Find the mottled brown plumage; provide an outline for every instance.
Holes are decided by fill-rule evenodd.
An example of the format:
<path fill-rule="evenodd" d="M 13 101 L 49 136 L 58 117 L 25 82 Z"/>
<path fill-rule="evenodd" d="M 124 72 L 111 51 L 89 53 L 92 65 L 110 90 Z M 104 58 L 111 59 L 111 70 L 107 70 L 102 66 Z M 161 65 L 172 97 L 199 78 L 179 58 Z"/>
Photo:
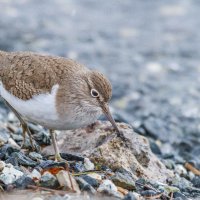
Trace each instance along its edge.
<path fill-rule="evenodd" d="M 118 132 L 119 131 L 109 111 L 108 103 L 111 99 L 112 91 L 111 85 L 107 78 L 102 74 L 96 71 L 89 70 L 89 69 L 73 60 L 60 57 L 43 55 L 29 52 L 13 52 L 11 53 L 0 51 L 0 94 L 7 102 L 10 107 L 16 114 L 25 129 L 27 130 L 25 120 L 31 121 L 42 125 L 50 129 L 58 129 L 62 130 L 67 129 L 73 129 L 88 125 L 94 122 L 99 117 L 101 113 L 104 113 Z M 55 141 L 55 137 L 52 132 L 51 132 L 56 155 L 60 158 L 58 149 Z"/>
<path fill-rule="evenodd" d="M 27 52 L 16 52 L 12 53 L 0 52 L 0 78 L 5 88 L 10 92 L 17 97 L 21 99 L 26 100 L 30 99 L 34 95 L 51 91 L 53 85 L 58 84 L 62 84 L 62 80 L 66 80 L 70 77 L 75 73 L 79 71 L 86 70 L 84 66 L 70 59 L 66 59 L 61 57 L 41 55 L 35 53 Z"/>

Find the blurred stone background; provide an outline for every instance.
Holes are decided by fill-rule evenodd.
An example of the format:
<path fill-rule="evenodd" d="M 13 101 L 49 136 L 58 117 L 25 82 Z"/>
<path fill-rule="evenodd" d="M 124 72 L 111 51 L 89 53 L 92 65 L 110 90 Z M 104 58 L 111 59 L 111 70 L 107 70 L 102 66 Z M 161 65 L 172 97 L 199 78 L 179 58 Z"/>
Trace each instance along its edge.
<path fill-rule="evenodd" d="M 178 160 L 192 161 L 200 166 L 199 154 L 200 150 L 200 106 L 199 102 L 200 92 L 200 33 L 198 29 L 200 25 L 199 13 L 200 9 L 200 1 L 176 0 L 161 1 L 149 0 L 122 0 L 97 1 L 89 0 L 52 0 L 48 1 L 42 0 L 0 0 L 0 49 L 8 51 L 32 51 L 68 57 L 75 59 L 91 68 L 95 68 L 106 74 L 113 84 L 113 94 L 112 105 L 117 121 L 126 121 L 132 124 L 137 132 L 149 137 L 154 152 L 162 156 L 170 155 Z"/>

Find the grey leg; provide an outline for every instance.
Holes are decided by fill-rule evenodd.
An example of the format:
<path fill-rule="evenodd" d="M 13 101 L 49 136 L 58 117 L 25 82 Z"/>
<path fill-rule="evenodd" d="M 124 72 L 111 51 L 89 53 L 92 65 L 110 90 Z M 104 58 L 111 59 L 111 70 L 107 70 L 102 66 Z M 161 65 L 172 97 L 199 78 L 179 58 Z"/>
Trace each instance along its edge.
<path fill-rule="evenodd" d="M 32 149 L 35 150 L 35 148 L 33 142 L 33 138 L 27 124 L 23 119 L 19 113 L 4 99 L 4 100 L 6 104 L 13 112 L 16 116 L 20 122 L 22 127 L 23 135 L 23 141 L 21 147 L 22 148 L 24 146 L 26 135 L 27 132 L 29 136 Z"/>
<path fill-rule="evenodd" d="M 51 129 L 49 130 L 51 135 L 53 145 L 55 152 L 55 160 L 58 161 L 63 161 L 62 156 L 61 158 L 59 150 L 56 140 L 55 135 L 55 131 Z"/>

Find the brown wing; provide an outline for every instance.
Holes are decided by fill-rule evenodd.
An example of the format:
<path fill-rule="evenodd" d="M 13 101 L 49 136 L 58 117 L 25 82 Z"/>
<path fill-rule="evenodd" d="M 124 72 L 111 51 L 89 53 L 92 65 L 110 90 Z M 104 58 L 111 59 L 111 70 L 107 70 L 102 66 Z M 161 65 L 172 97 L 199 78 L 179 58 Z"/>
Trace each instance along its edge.
<path fill-rule="evenodd" d="M 68 76 L 72 76 L 75 72 L 80 70 L 84 68 L 84 66 L 79 64 L 72 60 L 63 58 L 62 57 L 46 56 L 28 52 L 4 53 L 0 51 L 0 77 L 3 84 L 6 89 L 11 93 L 17 97 L 21 99 L 26 100 L 30 99 L 34 95 L 51 91 L 53 85 L 58 84 L 64 79 L 67 79 Z"/>

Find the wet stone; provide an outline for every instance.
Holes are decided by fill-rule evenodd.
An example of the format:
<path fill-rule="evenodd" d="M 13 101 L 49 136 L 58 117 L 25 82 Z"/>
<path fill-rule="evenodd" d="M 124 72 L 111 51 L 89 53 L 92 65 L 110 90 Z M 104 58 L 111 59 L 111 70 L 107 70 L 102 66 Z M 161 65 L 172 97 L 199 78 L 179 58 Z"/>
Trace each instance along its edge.
<path fill-rule="evenodd" d="M 129 190 L 134 190 L 135 188 L 135 181 L 132 179 L 130 174 L 123 174 L 119 172 L 116 172 L 114 176 L 111 177 L 111 179 L 115 185 L 123 188 Z"/>
<path fill-rule="evenodd" d="M 33 133 L 31 134 L 37 134 L 39 132 L 43 131 L 43 127 L 42 129 L 40 126 L 30 123 L 28 123 L 29 130 Z"/>
<path fill-rule="evenodd" d="M 199 176 L 195 176 L 192 180 L 193 186 L 199 188 L 200 188 L 200 177 Z"/>
<path fill-rule="evenodd" d="M 158 145 L 152 140 L 150 140 L 150 147 L 152 151 L 154 154 L 161 155 L 162 154 L 160 149 Z"/>
<path fill-rule="evenodd" d="M 85 175 L 80 177 L 85 180 L 87 183 L 96 188 L 97 186 L 98 188 L 99 184 L 98 180 L 95 180 L 97 179 L 90 177 L 92 176 Z"/>
<path fill-rule="evenodd" d="M 187 171 L 183 165 L 176 165 L 175 168 L 175 172 L 179 174 L 181 176 L 186 176 L 187 175 Z"/>
<path fill-rule="evenodd" d="M 162 185 L 158 187 L 158 189 L 164 191 L 168 194 L 170 193 L 179 192 L 180 191 L 179 188 L 167 185 L 162 186 Z"/>
<path fill-rule="evenodd" d="M 169 169 L 173 169 L 175 164 L 173 163 L 175 162 L 170 159 L 164 159 L 166 160 L 162 160 L 162 161 L 167 168 Z"/>
<path fill-rule="evenodd" d="M 21 171 L 17 170 L 12 166 L 14 165 L 8 164 L 4 167 L 3 171 L 0 174 L 0 179 L 4 184 L 9 185 L 7 184 L 11 184 L 15 181 L 22 176 L 23 176 L 23 173 Z"/>
<path fill-rule="evenodd" d="M 27 176 L 34 180 L 40 180 L 41 178 L 41 173 L 37 170 L 35 169 L 31 172 L 32 173 Z"/>
<path fill-rule="evenodd" d="M 151 197 L 152 199 L 155 195 L 155 197 L 161 193 L 159 193 L 153 190 L 146 190 L 144 191 L 143 191 L 140 193 L 142 197 L 143 195 L 144 198 L 148 198 L 147 199 Z"/>
<path fill-rule="evenodd" d="M 186 196 L 179 192 L 174 192 L 173 195 L 174 198 L 180 198 L 182 200 L 188 200 L 188 198 Z"/>
<path fill-rule="evenodd" d="M 87 191 L 93 194 L 97 193 L 96 192 L 96 190 L 87 182 L 82 178 L 81 177 L 77 177 L 76 180 L 79 185 L 80 189 L 83 191 Z"/>
<path fill-rule="evenodd" d="M 14 134 L 13 133 L 12 137 L 17 143 L 21 144 L 21 143 L 23 140 L 23 136 L 22 135 Z"/>
<path fill-rule="evenodd" d="M 40 185 L 43 187 L 52 188 L 52 189 L 56 189 L 59 185 L 58 181 L 55 176 L 48 172 L 45 172 L 41 177 L 40 181 Z"/>
<path fill-rule="evenodd" d="M 44 131 L 41 131 L 39 132 L 35 134 L 34 133 L 34 138 L 36 142 L 40 145 L 50 145 L 51 143 L 50 137 L 48 133 Z"/>
<path fill-rule="evenodd" d="M 195 174 L 193 172 L 189 171 L 188 174 L 188 178 L 191 182 L 195 177 Z"/>
<path fill-rule="evenodd" d="M 10 138 L 10 136 L 6 130 L 5 129 L 1 129 L 0 132 L 0 142 L 3 143 L 7 143 L 9 138 Z"/>
<path fill-rule="evenodd" d="M 15 187 L 18 188 L 23 189 L 27 188 L 28 185 L 35 185 L 34 181 L 29 177 L 25 175 L 22 176 L 14 182 Z"/>
<path fill-rule="evenodd" d="M 34 168 L 39 171 L 46 169 L 49 169 L 55 167 L 61 167 L 66 168 L 66 162 L 55 162 L 51 160 L 47 160 L 42 162 Z"/>
<path fill-rule="evenodd" d="M 20 165 L 27 166 L 35 167 L 37 164 L 37 162 L 33 161 L 33 160 L 26 156 L 21 152 L 15 152 L 11 154 L 10 158 L 18 159 L 17 160 L 17 161 Z"/>
<path fill-rule="evenodd" d="M 14 152 L 19 152 L 19 149 L 14 148 L 13 146 L 9 144 L 5 144 L 4 146 L 0 148 L 0 159 L 3 160 L 8 159 L 10 155 Z"/>
<path fill-rule="evenodd" d="M 60 153 L 61 157 L 66 160 L 69 161 L 82 161 L 83 162 L 84 161 L 84 157 L 73 154 L 65 153 Z"/>
<path fill-rule="evenodd" d="M 123 200 L 137 200 L 137 198 L 133 193 L 129 192 L 124 198 Z"/>
<path fill-rule="evenodd" d="M 116 197 L 121 198 L 121 196 L 118 192 L 118 190 L 116 186 L 111 182 L 113 181 L 108 180 L 104 180 L 97 190 L 98 192 L 102 193 Z"/>
<path fill-rule="evenodd" d="M 184 178 L 185 177 L 179 177 L 181 176 L 177 175 L 173 177 L 172 180 L 172 185 L 179 188 L 180 190 L 184 190 L 186 188 L 192 187 L 192 183 Z"/>
<path fill-rule="evenodd" d="M 36 152 L 30 152 L 29 155 L 30 158 L 35 161 L 42 160 L 43 159 L 42 155 Z"/>
<path fill-rule="evenodd" d="M 81 172 L 85 171 L 85 167 L 83 163 L 81 162 L 77 162 L 70 164 L 70 168 L 71 168 L 76 172 Z"/>

